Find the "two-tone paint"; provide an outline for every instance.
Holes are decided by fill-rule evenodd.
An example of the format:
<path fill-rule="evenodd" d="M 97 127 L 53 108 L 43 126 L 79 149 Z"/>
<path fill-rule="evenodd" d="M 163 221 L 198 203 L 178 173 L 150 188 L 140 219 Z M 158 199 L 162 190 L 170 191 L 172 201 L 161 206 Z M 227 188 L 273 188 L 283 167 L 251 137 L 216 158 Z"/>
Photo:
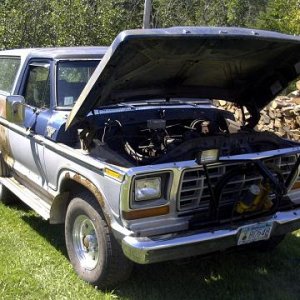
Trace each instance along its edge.
<path fill-rule="evenodd" d="M 106 71 L 119 67 L 110 62 L 110 58 L 123 60 L 122 50 L 128 43 L 145 39 L 150 42 L 153 37 L 155 42 L 163 41 L 164 48 L 158 49 L 165 55 L 167 49 L 166 36 L 177 43 L 183 38 L 188 42 L 190 34 L 198 40 L 204 39 L 206 47 L 212 45 L 217 35 L 217 45 L 230 40 L 227 34 L 221 33 L 216 29 L 201 33 L 200 29 L 188 29 L 176 28 L 167 30 L 132 31 L 123 33 L 119 36 L 110 48 L 89 47 L 52 49 L 28 49 L 1 52 L 4 57 L 19 57 L 21 62 L 11 94 L 16 95 L 22 94 L 30 62 L 34 60 L 49 62 L 51 71 L 51 105 L 49 109 L 40 111 L 36 118 L 35 128 L 30 128 L 30 120 L 36 112 L 29 107 L 25 107 L 25 117 L 24 124 L 17 124 L 6 119 L 9 94 L 0 95 L 0 112 L 1 154 L 12 170 L 15 181 L 10 181 L 4 177 L 0 177 L 0 182 L 13 191 L 18 189 L 17 184 L 27 187 L 37 199 L 24 201 L 52 223 L 63 223 L 67 206 L 73 195 L 84 190 L 90 191 L 98 201 L 108 223 L 127 256 L 138 263 L 148 263 L 220 250 L 233 246 L 243 226 L 268 221 L 274 224 L 274 234 L 282 234 L 300 227 L 300 212 L 298 207 L 287 212 L 276 212 L 273 216 L 264 217 L 231 227 L 208 229 L 196 232 L 188 231 L 189 216 L 178 218 L 177 198 L 180 179 L 184 170 L 200 167 L 195 161 L 185 161 L 128 168 L 120 167 L 92 157 L 84 150 L 70 146 L 73 138 L 78 138 L 76 125 L 93 109 L 101 110 L 101 104 L 108 99 L 107 95 L 114 96 L 114 76 L 110 77 Z M 105 56 L 99 65 L 80 97 L 73 110 L 58 107 L 56 97 L 56 67 L 59 60 L 99 59 Z M 132 196 L 131 190 L 135 177 L 154 174 L 168 173 L 169 177 L 165 202 L 157 207 L 135 208 L 131 206 Z M 271 35 L 264 32 L 259 32 L 262 36 L 235 28 L 231 33 L 235 40 L 242 38 L 248 41 L 266 39 L 268 46 L 286 39 L 290 44 L 282 53 L 296 49 L 300 44 L 299 39 L 277 34 Z M 300 153 L 300 147 L 282 149 L 240 156 L 221 157 L 218 163 L 233 161 L 251 161 L 281 155 Z M 154 73 L 157 62 L 156 57 L 144 50 L 144 54 L 148 53 L 153 65 L 148 66 L 149 73 L 139 88 L 143 93 L 138 95 L 136 91 L 121 90 L 112 103 L 119 101 L 120 94 L 129 98 L 147 95 L 151 92 L 156 91 L 151 97 L 165 95 L 166 90 L 156 88 L 144 90 L 144 85 Z M 138 73 L 139 67 L 130 75 L 129 68 L 131 63 L 127 61 L 126 77 L 118 79 L 116 87 L 126 88 L 126 80 L 142 76 Z M 300 73 L 298 54 L 294 53 L 287 70 L 287 77 Z M 293 199 L 295 206 L 299 205 L 299 198 L 293 191 Z M 248 84 L 240 86 L 239 96 L 243 95 Z M 236 82 L 239 75 L 234 73 L 230 86 Z M 104 88 L 102 84 L 109 77 L 110 84 Z M 194 89 L 196 95 L 199 91 L 206 92 L 206 88 Z M 217 93 L 216 86 L 211 86 L 209 90 Z M 186 86 L 182 86 L 180 94 L 186 91 Z M 166 92 L 172 95 L 172 85 Z M 224 88 L 222 96 L 226 96 L 228 91 Z M 295 173 L 291 186 L 298 177 Z M 236 90 L 232 90 L 231 96 L 236 95 Z M 251 61 L 245 70 L 251 69 Z M 66 124 L 72 126 L 66 132 Z M 188 105 L 181 108 L 191 109 Z M 179 48 L 179 52 L 188 48 Z M 101 78 L 103 69 L 105 77 Z M 266 80 L 269 85 L 274 83 Z M 200 62 L 195 60 L 195 66 Z M 169 74 L 164 80 L 169 80 Z M 261 91 L 266 86 L 262 84 Z M 253 81 L 251 87 L 256 86 Z M 44 204 L 39 206 L 38 201 Z M 22 193 L 17 193 L 22 198 Z"/>

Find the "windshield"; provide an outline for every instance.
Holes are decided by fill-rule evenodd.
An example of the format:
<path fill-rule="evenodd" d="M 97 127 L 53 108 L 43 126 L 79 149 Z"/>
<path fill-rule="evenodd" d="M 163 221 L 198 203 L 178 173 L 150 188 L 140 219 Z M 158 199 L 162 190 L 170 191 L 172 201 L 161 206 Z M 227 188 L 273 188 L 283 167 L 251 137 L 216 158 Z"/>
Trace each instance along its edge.
<path fill-rule="evenodd" d="M 79 61 L 59 61 L 57 71 L 57 105 L 63 107 L 69 107 L 73 106 L 76 101 L 81 93 L 84 87 L 94 71 L 97 66 L 99 62 L 98 60 L 83 60 Z"/>

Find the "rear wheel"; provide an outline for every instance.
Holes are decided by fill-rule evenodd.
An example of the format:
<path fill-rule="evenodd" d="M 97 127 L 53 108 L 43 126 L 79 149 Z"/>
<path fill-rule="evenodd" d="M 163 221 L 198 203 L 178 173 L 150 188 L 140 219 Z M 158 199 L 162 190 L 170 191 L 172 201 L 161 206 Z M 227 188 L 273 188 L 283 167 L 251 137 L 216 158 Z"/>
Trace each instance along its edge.
<path fill-rule="evenodd" d="M 130 274 L 132 267 L 132 262 L 125 257 L 120 246 L 115 239 L 110 230 L 100 211 L 100 207 L 91 194 L 86 192 L 73 199 L 69 205 L 67 211 L 65 223 L 65 235 L 67 251 L 71 262 L 75 270 L 80 277 L 86 281 L 100 288 L 105 288 L 112 287 L 118 283 L 127 279 Z"/>
<path fill-rule="evenodd" d="M 0 203 L 7 204 L 12 204 L 16 202 L 17 198 L 13 193 L 2 184 L 0 182 Z M 0 152 L 0 177 L 5 177 L 10 176 L 10 172 L 9 168 L 5 162 L 3 158 L 2 152 L 1 154 Z"/>
<path fill-rule="evenodd" d="M 13 204 L 16 202 L 17 198 L 13 193 L 2 184 L 0 182 L 0 203 L 2 203 L 6 205 Z"/>
<path fill-rule="evenodd" d="M 0 153 L 0 176 L 2 177 L 6 177 L 10 176 L 10 170 L 8 166 L 4 160 L 2 153 Z"/>

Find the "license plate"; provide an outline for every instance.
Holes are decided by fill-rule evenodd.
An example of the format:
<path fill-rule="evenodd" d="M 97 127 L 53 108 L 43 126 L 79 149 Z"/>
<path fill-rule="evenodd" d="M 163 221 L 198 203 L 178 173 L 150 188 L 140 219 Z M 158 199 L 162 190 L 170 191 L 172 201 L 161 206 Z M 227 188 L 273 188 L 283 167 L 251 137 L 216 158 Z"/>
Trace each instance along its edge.
<path fill-rule="evenodd" d="M 272 222 L 267 222 L 265 223 L 250 225 L 242 228 L 237 244 L 240 245 L 246 244 L 258 241 L 264 240 L 268 240 L 270 236 L 272 228 Z"/>

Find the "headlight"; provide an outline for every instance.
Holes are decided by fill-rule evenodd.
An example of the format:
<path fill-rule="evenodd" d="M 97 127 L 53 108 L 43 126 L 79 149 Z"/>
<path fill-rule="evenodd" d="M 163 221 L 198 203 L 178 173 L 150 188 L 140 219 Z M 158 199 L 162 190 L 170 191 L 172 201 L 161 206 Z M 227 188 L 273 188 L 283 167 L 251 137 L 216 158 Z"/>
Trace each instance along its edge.
<path fill-rule="evenodd" d="M 161 185 L 161 177 L 154 177 L 152 178 L 136 179 L 135 182 L 135 190 L 134 188 L 135 201 L 152 200 L 161 198 L 162 194 Z"/>

